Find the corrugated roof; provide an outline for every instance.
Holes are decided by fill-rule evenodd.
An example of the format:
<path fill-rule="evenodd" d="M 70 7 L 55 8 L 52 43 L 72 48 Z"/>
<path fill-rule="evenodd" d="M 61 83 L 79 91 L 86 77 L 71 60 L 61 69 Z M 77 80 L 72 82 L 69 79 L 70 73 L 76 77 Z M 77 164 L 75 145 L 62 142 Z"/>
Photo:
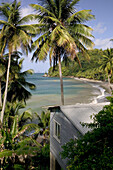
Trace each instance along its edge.
<path fill-rule="evenodd" d="M 60 106 L 61 111 L 65 114 L 65 115 L 73 124 L 82 134 L 84 134 L 88 131 L 91 130 L 86 127 L 83 127 L 80 122 L 89 123 L 91 123 L 93 121 L 90 117 L 91 115 L 96 114 L 106 105 L 104 104 L 110 104 L 108 103 L 100 103 L 96 104 L 80 104 L 72 105 L 64 106 Z"/>

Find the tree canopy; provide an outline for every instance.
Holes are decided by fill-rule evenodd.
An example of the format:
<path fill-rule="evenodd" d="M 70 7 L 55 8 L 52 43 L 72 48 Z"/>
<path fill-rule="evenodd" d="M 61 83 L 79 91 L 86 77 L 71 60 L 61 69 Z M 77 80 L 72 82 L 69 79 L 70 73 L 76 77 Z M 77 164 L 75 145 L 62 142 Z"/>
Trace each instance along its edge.
<path fill-rule="evenodd" d="M 78 62 L 79 60 L 77 54 L 78 51 L 82 51 L 86 56 L 87 54 L 87 47 L 92 47 L 93 43 L 91 39 L 92 35 L 92 33 L 91 35 L 92 30 L 89 26 L 85 25 L 85 22 L 90 20 L 94 18 L 95 17 L 91 14 L 91 10 L 85 10 L 77 11 L 76 6 L 76 4 L 80 1 L 78 0 L 47 0 L 42 1 L 39 1 L 38 4 L 31 4 L 31 7 L 33 7 L 37 13 L 35 15 L 31 15 L 35 17 L 34 18 L 38 19 L 39 23 L 36 25 L 39 37 L 33 42 L 32 46 L 35 47 L 35 51 L 33 55 L 32 60 L 40 61 L 41 60 L 45 61 L 47 59 L 47 55 L 49 54 L 50 62 L 50 64 L 52 60 L 53 62 L 54 67 L 58 61 L 59 67 L 59 73 L 61 88 L 61 104 L 64 105 L 63 84 L 62 76 L 61 63 L 61 59 L 62 57 L 66 58 L 68 57 L 72 59 L 77 58 Z"/>
<path fill-rule="evenodd" d="M 3 55 L 5 50 L 7 49 L 9 52 L 9 57 L 7 69 L 7 74 L 5 90 L 4 98 L 3 103 L 1 114 L 1 122 L 3 122 L 3 120 L 5 108 L 7 96 L 8 85 L 10 68 L 11 60 L 11 53 L 12 55 L 13 51 L 19 49 L 17 48 L 21 48 L 24 52 L 28 54 L 29 49 L 30 50 L 31 36 L 31 32 L 35 31 L 31 25 L 22 25 L 27 21 L 26 17 L 22 18 L 21 19 L 20 12 L 20 2 L 18 2 L 15 0 L 11 3 L 2 3 L 2 5 L 0 7 L 0 13 L 2 16 L 3 20 L 0 20 L 0 26 L 2 27 L 0 31 L 0 50 L 1 58 Z"/>
<path fill-rule="evenodd" d="M 88 60 L 86 60 L 81 52 L 77 54 L 81 63 L 81 69 L 77 62 L 73 61 L 69 61 L 69 62 L 63 60 L 62 65 L 62 72 L 63 76 L 73 76 L 81 78 L 83 77 L 85 78 L 97 80 L 107 81 L 108 77 L 108 75 L 104 68 L 102 67 L 106 64 L 105 63 L 103 55 L 106 55 L 106 58 L 108 58 L 107 55 L 107 50 L 98 49 L 94 49 L 92 50 L 88 50 L 88 55 L 89 53 L 90 59 Z M 58 76 L 58 65 L 53 72 L 53 67 L 50 67 L 49 71 L 48 72 L 49 76 Z M 113 82 L 113 73 L 111 72 L 112 73 L 111 76 L 110 81 Z M 112 49 L 110 50 L 112 55 L 111 56 L 113 55 L 112 50 Z M 111 61 L 113 60 L 111 57 Z"/>

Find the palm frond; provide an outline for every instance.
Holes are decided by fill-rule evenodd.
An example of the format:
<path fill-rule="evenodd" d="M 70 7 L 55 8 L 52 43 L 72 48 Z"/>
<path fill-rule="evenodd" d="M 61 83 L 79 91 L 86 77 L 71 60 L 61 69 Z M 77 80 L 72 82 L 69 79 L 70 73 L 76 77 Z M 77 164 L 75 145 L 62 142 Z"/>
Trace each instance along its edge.
<path fill-rule="evenodd" d="M 23 30 L 29 34 L 35 34 L 39 31 L 38 30 L 34 25 L 22 25 L 17 27 L 19 28 L 17 29 L 22 29 Z"/>
<path fill-rule="evenodd" d="M 33 146 L 32 144 L 34 144 L 34 140 L 33 142 L 32 138 L 28 137 L 18 143 L 17 145 L 17 149 L 15 151 L 16 154 L 19 155 L 26 155 L 24 154 L 28 155 L 32 153 L 32 155 L 37 153 L 35 152 L 38 151 L 39 151 L 40 147 L 40 145 Z"/>
<path fill-rule="evenodd" d="M 37 142 L 37 141 L 32 138 L 31 140 L 32 140 L 34 144 L 36 144 L 37 147 L 41 147 L 41 144 Z"/>
<path fill-rule="evenodd" d="M 18 115 L 14 116 L 13 124 L 11 132 L 12 137 L 14 137 L 18 132 L 18 116 L 16 116 Z"/>
<path fill-rule="evenodd" d="M 81 40 L 82 45 L 83 43 L 86 48 L 90 48 L 90 49 L 94 47 L 94 43 L 87 37 L 81 34 L 76 34 L 76 38 L 77 37 L 80 42 Z"/>
<path fill-rule="evenodd" d="M 33 55 L 32 60 L 36 59 L 37 62 L 38 60 L 41 61 L 45 61 L 47 56 L 48 51 L 49 53 L 50 43 L 48 39 L 44 40 L 46 41 L 42 41 L 39 45 L 39 46 L 36 50 Z M 38 41 L 37 40 L 37 42 L 38 42 Z"/>
<path fill-rule="evenodd" d="M 30 119 L 32 120 L 33 116 L 32 114 L 32 110 L 30 109 L 28 109 L 22 113 L 19 118 L 19 121 L 23 121 L 29 118 Z"/>
<path fill-rule="evenodd" d="M 15 26 L 12 24 L 2 20 L 0 20 L 0 25 L 10 26 L 15 29 Z"/>
<path fill-rule="evenodd" d="M 34 41 L 32 45 L 33 47 L 37 46 L 39 49 L 39 46 L 42 42 L 46 40 L 49 34 L 49 31 L 39 37 L 36 41 Z"/>
<path fill-rule="evenodd" d="M 30 69 L 25 71 L 22 73 L 31 74 L 31 76 L 34 72 L 34 70 L 32 69 Z"/>
<path fill-rule="evenodd" d="M 2 158 L 12 156 L 12 155 L 14 152 L 15 151 L 8 150 L 4 150 L 0 152 L 0 158 Z"/>
<path fill-rule="evenodd" d="M 75 6 L 80 0 L 73 0 L 70 4 L 70 6 L 71 8 Z"/>
<path fill-rule="evenodd" d="M 49 51 L 49 46 L 50 48 L 49 44 L 49 40 L 46 40 L 41 49 L 40 50 L 39 55 L 38 53 L 38 57 L 39 61 L 45 61 L 48 53 Z"/>
<path fill-rule="evenodd" d="M 70 16 L 67 20 L 68 23 L 72 23 L 70 22 L 74 21 L 78 23 L 84 22 L 89 20 L 94 19 L 94 15 L 91 14 L 91 10 L 82 10 L 80 11 L 79 11 Z"/>
<path fill-rule="evenodd" d="M 76 24 L 76 25 L 71 27 L 70 33 L 73 34 L 77 35 L 75 34 L 78 33 L 79 33 L 88 37 L 92 37 L 94 36 L 90 33 L 94 30 L 92 28 L 82 24 Z"/>
<path fill-rule="evenodd" d="M 82 52 L 83 53 L 83 57 L 84 55 L 88 61 L 90 58 L 89 54 L 88 54 L 87 50 L 81 42 L 76 38 L 77 39 L 75 39 L 78 51 Z"/>
<path fill-rule="evenodd" d="M 21 24 L 28 23 L 28 22 L 36 19 L 36 15 L 32 14 L 30 14 L 24 17 L 19 21 L 18 22 L 19 26 Z"/>
<path fill-rule="evenodd" d="M 21 58 L 19 62 L 19 66 L 21 69 L 24 59 L 25 58 Z"/>
<path fill-rule="evenodd" d="M 51 12 L 45 8 L 37 4 L 30 4 L 30 6 L 34 8 L 34 9 L 43 13 L 43 12 L 48 14 L 49 16 L 53 16 L 55 18 L 57 17 Z"/>
<path fill-rule="evenodd" d="M 61 22 L 56 18 L 48 16 L 46 16 L 43 18 L 49 20 L 49 19 L 57 24 L 61 24 Z"/>
<path fill-rule="evenodd" d="M 51 41 L 55 41 L 56 38 L 59 37 L 62 32 L 61 27 L 59 25 L 55 27 L 53 31 L 52 30 L 50 37 L 51 35 Z"/>

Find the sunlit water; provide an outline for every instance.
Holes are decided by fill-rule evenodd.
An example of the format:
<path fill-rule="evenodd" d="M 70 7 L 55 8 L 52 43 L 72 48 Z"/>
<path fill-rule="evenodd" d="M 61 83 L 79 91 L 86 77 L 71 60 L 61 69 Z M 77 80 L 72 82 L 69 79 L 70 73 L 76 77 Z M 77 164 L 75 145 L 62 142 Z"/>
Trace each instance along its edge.
<path fill-rule="evenodd" d="M 32 110 L 37 112 L 40 113 L 46 106 L 61 105 L 60 86 L 60 82 L 59 78 L 49 77 L 43 77 L 43 74 L 41 73 L 36 73 L 33 75 L 31 75 L 27 77 L 27 81 L 28 81 L 35 84 L 36 86 L 36 90 L 30 91 L 32 93 L 32 97 L 27 101 L 27 104 L 26 109 L 31 108 Z M 93 86 L 92 84 L 85 82 L 69 78 L 65 78 L 63 79 L 64 85 L 64 97 L 65 105 L 72 105 L 78 103 L 90 103 L 95 101 L 98 96 L 104 95 L 104 93 L 101 88 L 97 85 L 98 86 Z M 101 92 L 102 90 L 102 94 Z"/>

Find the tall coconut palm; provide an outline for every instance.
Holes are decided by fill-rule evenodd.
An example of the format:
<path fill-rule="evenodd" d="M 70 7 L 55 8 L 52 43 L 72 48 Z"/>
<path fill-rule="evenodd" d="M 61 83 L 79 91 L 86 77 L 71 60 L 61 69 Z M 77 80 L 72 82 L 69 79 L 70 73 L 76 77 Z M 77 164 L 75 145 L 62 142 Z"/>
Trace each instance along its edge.
<path fill-rule="evenodd" d="M 31 33 L 34 31 L 32 26 L 28 25 L 22 25 L 29 20 L 25 17 L 23 18 L 20 17 L 20 2 L 16 3 L 18 2 L 15 0 L 14 1 L 14 2 L 10 4 L 8 3 L 3 3 L 1 7 L 0 5 L 0 11 L 2 15 L 4 20 L 0 20 L 0 24 L 2 27 L 0 34 L 0 44 L 2 48 L 1 53 L 1 57 L 3 53 L 5 48 L 8 48 L 9 54 L 9 59 L 7 71 L 6 86 L 4 98 L 2 110 L 1 115 L 1 124 L 3 121 L 3 119 L 5 108 L 6 103 L 7 95 L 8 84 L 9 74 L 11 59 L 11 55 L 14 50 L 17 50 L 17 48 L 21 48 L 24 52 L 28 53 L 28 49 L 29 51 L 30 49 L 29 43 L 31 42 Z"/>
<path fill-rule="evenodd" d="M 110 89 L 110 94 L 112 89 L 111 87 L 110 80 L 110 79 L 113 72 L 113 49 L 108 49 L 104 51 L 104 53 L 101 67 L 106 73 L 108 77 L 108 86 Z"/>
<path fill-rule="evenodd" d="M 63 84 L 61 66 L 61 59 L 64 55 L 69 57 L 73 59 L 76 57 L 78 60 L 77 56 L 77 52 L 82 50 L 83 54 L 87 54 L 87 52 L 86 48 L 88 47 L 92 47 L 93 43 L 90 39 L 92 36 L 91 31 L 93 30 L 88 26 L 84 24 L 86 21 L 90 20 L 95 17 L 91 14 L 91 10 L 82 10 L 77 12 L 75 6 L 79 0 L 44 0 L 43 2 L 39 0 L 39 4 L 31 4 L 31 6 L 36 10 L 37 14 L 33 16 L 38 20 L 37 28 L 38 26 L 38 32 L 40 29 L 40 34 L 38 38 L 33 44 L 33 46 L 37 48 L 36 49 L 32 58 L 32 60 L 36 59 L 36 61 L 41 60 L 45 61 L 47 58 L 48 53 L 50 57 L 50 62 L 52 58 L 56 64 L 58 60 L 59 66 L 59 73 L 61 85 L 61 101 L 62 105 L 64 104 L 63 89 Z"/>
<path fill-rule="evenodd" d="M 2 78 L 5 73 L 4 60 L 2 59 L 0 59 L 0 107 L 2 107 Z"/>
<path fill-rule="evenodd" d="M 27 89 L 33 90 L 37 87 L 32 83 L 28 82 L 26 79 L 27 75 L 32 74 L 35 72 L 31 69 L 27 70 L 23 72 L 22 71 L 21 72 L 24 59 L 22 57 L 20 60 L 20 55 L 22 55 L 23 54 L 17 51 L 14 51 L 11 56 L 11 63 L 10 72 L 9 81 L 8 90 L 7 101 L 12 102 L 19 100 L 17 101 L 24 101 L 26 104 L 26 100 L 31 97 L 31 94 L 29 90 Z M 7 73 L 6 71 L 8 60 L 8 58 L 9 54 L 5 54 L 4 56 L 3 54 L 3 58 L 0 58 L 0 102 L 0 106 L 2 106 L 2 100 L 5 89 L 5 78 Z"/>

